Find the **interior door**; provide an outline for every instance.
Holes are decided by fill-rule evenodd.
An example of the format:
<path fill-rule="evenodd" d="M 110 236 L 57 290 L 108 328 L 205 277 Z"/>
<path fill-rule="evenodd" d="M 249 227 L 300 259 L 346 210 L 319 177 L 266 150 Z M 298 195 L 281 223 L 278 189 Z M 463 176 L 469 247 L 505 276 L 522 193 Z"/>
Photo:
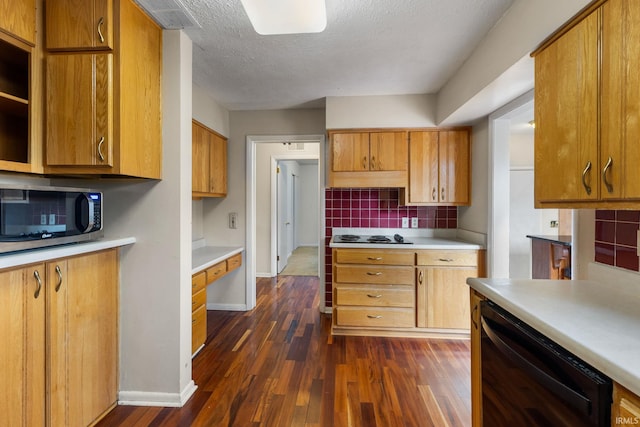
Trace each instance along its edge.
<path fill-rule="evenodd" d="M 287 196 L 286 187 L 286 179 L 287 171 L 286 164 L 278 161 L 277 186 L 276 190 L 277 196 L 277 217 L 276 221 L 278 230 L 277 231 L 277 273 L 279 273 L 286 267 L 287 261 L 287 247 L 286 229 L 285 225 L 286 221 L 286 200 Z"/>

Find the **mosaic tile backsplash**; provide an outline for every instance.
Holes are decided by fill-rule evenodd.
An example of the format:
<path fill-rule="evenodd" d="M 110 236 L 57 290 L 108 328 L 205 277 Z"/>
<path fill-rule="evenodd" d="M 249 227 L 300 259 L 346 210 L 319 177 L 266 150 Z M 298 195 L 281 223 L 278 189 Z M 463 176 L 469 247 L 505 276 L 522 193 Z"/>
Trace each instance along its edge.
<path fill-rule="evenodd" d="M 616 210 L 596 210 L 595 231 L 595 261 L 604 264 L 634 271 L 640 271 L 639 260 L 637 253 L 637 233 L 640 228 L 640 211 Z"/>
<path fill-rule="evenodd" d="M 332 189 L 325 189 L 325 230 L 326 234 L 325 249 L 325 269 L 326 273 L 325 284 L 325 295 L 327 308 L 332 306 L 332 256 L 329 244 L 334 227 L 365 228 L 401 228 L 402 217 L 418 218 L 418 228 L 428 229 L 443 228 L 457 228 L 457 207 L 437 206 L 399 206 L 399 189 L 364 188 L 352 189 Z"/>

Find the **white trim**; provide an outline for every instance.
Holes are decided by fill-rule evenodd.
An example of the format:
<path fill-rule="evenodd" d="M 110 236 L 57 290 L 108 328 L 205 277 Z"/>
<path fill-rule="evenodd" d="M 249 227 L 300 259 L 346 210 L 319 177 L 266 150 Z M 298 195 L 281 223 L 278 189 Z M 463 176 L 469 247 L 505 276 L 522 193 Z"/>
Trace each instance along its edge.
<path fill-rule="evenodd" d="M 279 160 L 318 160 L 319 163 L 319 155 L 311 154 L 273 154 L 271 157 L 271 167 L 270 171 L 271 183 L 271 219 L 270 230 L 271 228 L 270 243 L 271 250 L 270 271 L 271 277 L 276 276 L 278 271 L 277 261 L 278 247 L 277 249 L 278 235 L 277 210 L 277 177 L 276 168 Z M 318 192 L 322 191 L 319 187 Z M 288 253 L 287 257 L 291 255 Z"/>
<path fill-rule="evenodd" d="M 242 304 L 225 304 L 211 303 L 207 303 L 206 305 L 206 309 L 208 310 L 231 311 L 249 311 L 249 310 L 246 305 Z"/>
<path fill-rule="evenodd" d="M 144 392 L 136 391 L 120 391 L 118 395 L 118 404 L 125 406 L 154 406 L 158 407 L 162 406 L 167 407 L 182 407 L 190 398 L 198 388 L 192 379 L 183 390 L 180 394 L 174 393 Z"/>
<path fill-rule="evenodd" d="M 246 311 L 254 308 L 256 304 L 256 256 L 255 252 L 256 240 L 256 185 L 255 181 L 256 151 L 256 144 L 261 143 L 306 142 L 319 143 L 320 153 L 323 153 L 325 148 L 325 135 L 276 135 L 272 136 L 258 135 L 246 135 L 246 184 L 247 188 L 246 195 L 246 254 Z M 324 196 L 323 192 L 324 186 L 324 156 L 320 154 L 318 171 L 319 179 L 318 205 L 320 210 L 319 221 L 319 243 L 318 247 L 320 287 L 320 309 L 325 310 L 324 271 L 324 245 L 325 233 Z"/>

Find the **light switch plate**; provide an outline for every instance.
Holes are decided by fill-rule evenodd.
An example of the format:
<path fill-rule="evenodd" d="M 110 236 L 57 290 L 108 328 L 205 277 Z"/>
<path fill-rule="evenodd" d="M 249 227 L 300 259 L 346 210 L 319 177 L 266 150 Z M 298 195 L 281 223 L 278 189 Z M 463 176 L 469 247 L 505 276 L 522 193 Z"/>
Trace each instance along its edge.
<path fill-rule="evenodd" d="M 237 229 L 237 213 L 233 212 L 232 212 L 230 213 L 229 214 L 229 228 L 232 229 Z"/>
<path fill-rule="evenodd" d="M 407 217 L 402 217 L 402 228 L 408 228 L 409 226 L 409 218 Z"/>

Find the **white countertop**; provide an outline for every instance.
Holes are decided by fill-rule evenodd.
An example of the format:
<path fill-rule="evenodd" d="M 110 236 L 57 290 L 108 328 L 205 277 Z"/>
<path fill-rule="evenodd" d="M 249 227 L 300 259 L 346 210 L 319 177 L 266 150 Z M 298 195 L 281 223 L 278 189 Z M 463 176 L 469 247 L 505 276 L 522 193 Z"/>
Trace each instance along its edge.
<path fill-rule="evenodd" d="M 195 248 L 192 252 L 192 274 L 195 274 L 232 256 L 244 251 L 244 248 L 239 246 L 204 246 Z"/>
<path fill-rule="evenodd" d="M 413 243 L 409 244 L 398 244 L 354 243 L 335 243 L 332 236 L 329 246 L 340 248 L 356 248 L 367 249 L 371 248 L 392 249 L 407 249 L 411 250 L 434 249 L 466 249 L 470 250 L 477 249 L 483 249 L 482 245 L 451 238 L 427 237 L 419 237 L 405 237 L 405 240 Z"/>
<path fill-rule="evenodd" d="M 136 241 L 135 237 L 124 237 L 126 238 L 102 239 L 88 242 L 69 244 L 38 249 L 29 250 L 12 253 L 4 255 L 0 255 L 0 268 L 8 268 L 52 260 L 91 252 L 134 244 Z"/>
<path fill-rule="evenodd" d="M 471 287 L 599 370 L 636 394 L 640 396 L 640 290 L 636 284 L 626 282 L 612 281 L 606 284 L 593 281 L 501 279 L 482 279 L 470 278 L 466 281 Z"/>

